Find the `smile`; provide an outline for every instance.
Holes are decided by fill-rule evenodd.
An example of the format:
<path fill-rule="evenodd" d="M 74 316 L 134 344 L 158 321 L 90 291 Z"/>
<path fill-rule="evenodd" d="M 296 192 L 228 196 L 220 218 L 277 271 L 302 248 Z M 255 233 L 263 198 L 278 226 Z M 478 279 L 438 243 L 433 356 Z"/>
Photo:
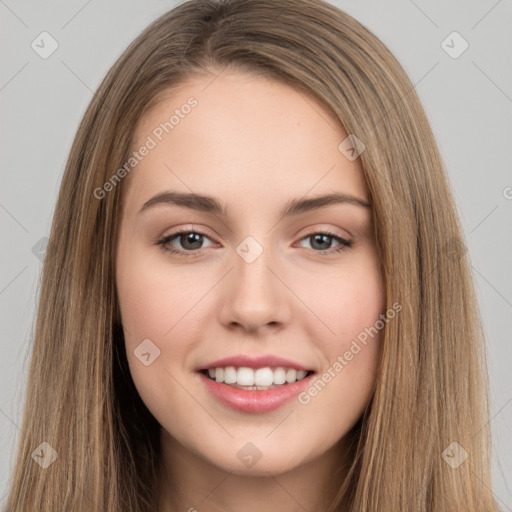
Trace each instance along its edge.
<path fill-rule="evenodd" d="M 224 366 L 201 371 L 212 380 L 218 383 L 223 383 L 239 389 L 254 390 L 266 390 L 300 381 L 308 375 L 312 373 L 305 370 L 298 370 L 294 368 L 280 367 L 264 367 L 255 369 L 247 367 Z"/>
<path fill-rule="evenodd" d="M 298 362 L 274 354 L 258 355 L 238 354 L 213 361 L 197 367 L 196 374 L 209 396 L 219 404 L 243 413 L 263 413 L 279 408 L 303 391 L 310 383 L 316 371 Z"/>

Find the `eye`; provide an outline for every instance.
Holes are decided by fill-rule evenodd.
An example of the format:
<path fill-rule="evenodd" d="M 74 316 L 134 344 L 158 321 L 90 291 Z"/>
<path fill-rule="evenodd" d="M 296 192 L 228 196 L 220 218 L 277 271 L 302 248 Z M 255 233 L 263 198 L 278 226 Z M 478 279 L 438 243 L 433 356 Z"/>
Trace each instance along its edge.
<path fill-rule="evenodd" d="M 313 232 L 307 235 L 300 240 L 312 240 L 312 249 L 320 249 L 313 251 L 322 254 L 327 254 L 332 253 L 339 252 L 348 248 L 352 247 L 353 242 L 345 239 L 341 237 L 334 233 L 327 231 L 320 232 Z M 333 248 L 327 247 L 330 246 L 333 240 L 338 242 L 338 247 Z"/>
<path fill-rule="evenodd" d="M 156 241 L 156 244 L 160 246 L 163 251 L 173 254 L 188 257 L 200 256 L 204 248 L 202 245 L 205 239 L 210 240 L 210 237 L 204 233 L 190 228 L 181 228 L 181 229 Z M 312 240 L 312 251 L 321 254 L 327 254 L 336 253 L 346 249 L 352 247 L 353 242 L 345 239 L 334 233 L 326 231 L 320 232 L 313 232 L 305 236 L 301 240 Z M 171 244 L 176 241 L 181 245 L 183 249 L 176 248 Z M 331 245 L 333 240 L 338 242 L 338 246 L 333 248 L 327 247 Z"/>
<path fill-rule="evenodd" d="M 156 243 L 161 246 L 162 251 L 185 256 L 195 256 L 201 253 L 202 245 L 205 238 L 208 239 L 210 238 L 204 233 L 198 231 L 184 228 L 177 231 L 160 239 Z M 177 249 L 170 244 L 175 240 L 180 243 L 184 250 Z"/>

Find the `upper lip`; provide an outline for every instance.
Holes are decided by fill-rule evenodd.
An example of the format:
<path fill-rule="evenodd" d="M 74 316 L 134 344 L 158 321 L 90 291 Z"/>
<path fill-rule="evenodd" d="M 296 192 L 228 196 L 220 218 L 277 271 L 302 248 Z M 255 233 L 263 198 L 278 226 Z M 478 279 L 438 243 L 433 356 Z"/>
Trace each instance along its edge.
<path fill-rule="evenodd" d="M 313 370 L 291 360 L 273 355 L 265 355 L 253 357 L 246 355 L 238 355 L 236 356 L 228 357 L 214 361 L 201 368 L 203 370 L 233 366 L 234 367 L 246 367 L 254 369 L 268 367 L 282 367 L 291 368 L 299 370 L 313 371 Z"/>

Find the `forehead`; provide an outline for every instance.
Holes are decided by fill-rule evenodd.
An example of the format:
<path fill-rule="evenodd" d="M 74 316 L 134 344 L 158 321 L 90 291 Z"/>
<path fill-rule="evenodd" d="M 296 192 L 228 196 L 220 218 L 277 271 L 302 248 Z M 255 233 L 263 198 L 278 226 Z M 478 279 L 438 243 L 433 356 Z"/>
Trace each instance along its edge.
<path fill-rule="evenodd" d="M 151 195 L 169 188 L 175 190 L 225 196 L 240 200 L 240 194 L 264 197 L 267 205 L 270 196 L 286 199 L 290 196 L 323 193 L 334 189 L 368 198 L 360 159 L 349 161 L 337 147 L 348 135 L 336 115 L 314 97 L 275 80 L 242 72 L 226 73 L 196 76 L 168 91 L 141 119 L 134 134 L 133 151 L 146 146 L 152 147 L 131 171 L 127 201 L 140 203 Z"/>

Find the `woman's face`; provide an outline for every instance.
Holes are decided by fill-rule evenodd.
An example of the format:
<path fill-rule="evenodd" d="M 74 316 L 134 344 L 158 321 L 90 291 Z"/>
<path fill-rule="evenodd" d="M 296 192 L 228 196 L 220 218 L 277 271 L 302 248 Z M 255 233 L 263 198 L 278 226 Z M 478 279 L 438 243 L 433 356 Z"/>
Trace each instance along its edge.
<path fill-rule="evenodd" d="M 249 474 L 281 473 L 336 452 L 340 441 L 361 416 L 372 392 L 379 352 L 379 334 L 360 336 L 377 322 L 386 305 L 373 233 L 371 211 L 360 159 L 337 148 L 348 135 L 334 116 L 315 100 L 281 83 L 245 73 L 235 72 L 193 79 L 173 91 L 142 118 L 135 133 L 133 169 L 119 186 L 126 187 L 116 262 L 117 289 L 131 375 L 141 398 L 162 427 L 163 444 L 232 473 Z M 338 194 L 341 201 L 311 201 L 319 196 Z M 253 382 L 263 389 L 245 389 Z"/>

